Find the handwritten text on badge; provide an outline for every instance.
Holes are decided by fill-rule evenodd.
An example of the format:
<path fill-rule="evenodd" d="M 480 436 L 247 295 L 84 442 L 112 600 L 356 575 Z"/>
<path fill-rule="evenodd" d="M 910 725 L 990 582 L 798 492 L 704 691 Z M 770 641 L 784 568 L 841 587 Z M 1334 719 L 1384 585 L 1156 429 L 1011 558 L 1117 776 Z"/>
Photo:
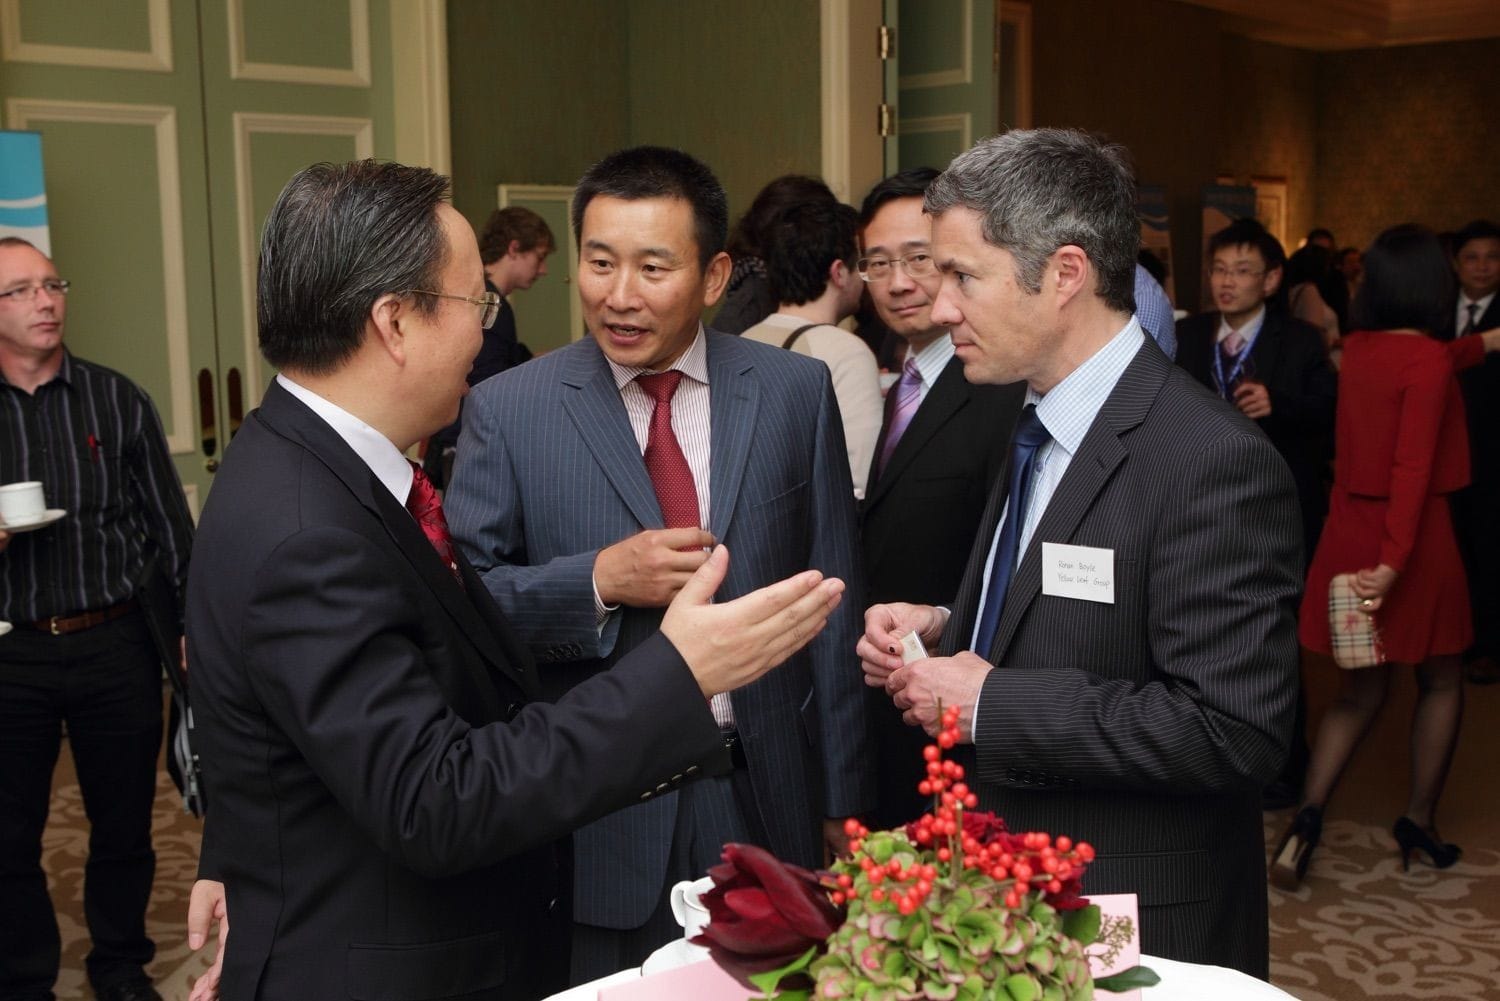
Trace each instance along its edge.
<path fill-rule="evenodd" d="M 1042 594 L 1114 604 L 1113 549 L 1042 542 Z"/>

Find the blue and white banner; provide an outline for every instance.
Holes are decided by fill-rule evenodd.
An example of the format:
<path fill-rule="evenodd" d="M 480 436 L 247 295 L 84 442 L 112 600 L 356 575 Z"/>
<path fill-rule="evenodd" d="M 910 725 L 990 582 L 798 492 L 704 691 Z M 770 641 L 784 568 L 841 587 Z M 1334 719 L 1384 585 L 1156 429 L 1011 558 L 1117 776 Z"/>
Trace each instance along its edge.
<path fill-rule="evenodd" d="M 17 236 L 30 241 L 44 254 L 51 256 L 42 155 L 41 134 L 37 132 L 0 130 L 0 236 Z"/>

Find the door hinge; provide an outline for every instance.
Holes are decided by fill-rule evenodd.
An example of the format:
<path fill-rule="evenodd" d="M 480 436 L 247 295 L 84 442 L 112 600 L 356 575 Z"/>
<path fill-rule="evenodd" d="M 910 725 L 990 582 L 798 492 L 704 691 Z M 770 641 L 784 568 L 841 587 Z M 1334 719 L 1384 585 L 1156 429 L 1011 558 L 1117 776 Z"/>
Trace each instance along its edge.
<path fill-rule="evenodd" d="M 894 110 L 888 103 L 882 102 L 878 107 L 878 133 L 882 138 L 894 136 L 896 131 Z"/>
<path fill-rule="evenodd" d="M 877 53 L 880 60 L 885 61 L 895 57 L 895 29 L 883 24 L 878 27 Z"/>

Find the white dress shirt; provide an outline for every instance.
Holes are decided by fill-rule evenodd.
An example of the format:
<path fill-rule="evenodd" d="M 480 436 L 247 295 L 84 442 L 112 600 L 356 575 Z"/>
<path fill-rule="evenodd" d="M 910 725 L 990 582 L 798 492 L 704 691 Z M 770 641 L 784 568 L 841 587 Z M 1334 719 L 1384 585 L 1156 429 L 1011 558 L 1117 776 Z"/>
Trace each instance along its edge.
<path fill-rule="evenodd" d="M 278 374 L 275 379 L 282 387 L 306 405 L 338 434 L 371 470 L 402 507 L 406 505 L 413 481 L 413 470 L 411 464 L 395 445 L 381 433 L 344 409 L 290 379 L 284 374 Z"/>
<path fill-rule="evenodd" d="M 1476 323 L 1482 318 L 1497 294 L 1493 292 L 1477 300 L 1470 300 L 1466 294 L 1460 291 L 1455 315 L 1456 319 L 1454 330 L 1456 334 L 1461 334 L 1467 325 L 1470 313 L 1468 308 L 1471 303 L 1478 306 L 1474 313 Z"/>

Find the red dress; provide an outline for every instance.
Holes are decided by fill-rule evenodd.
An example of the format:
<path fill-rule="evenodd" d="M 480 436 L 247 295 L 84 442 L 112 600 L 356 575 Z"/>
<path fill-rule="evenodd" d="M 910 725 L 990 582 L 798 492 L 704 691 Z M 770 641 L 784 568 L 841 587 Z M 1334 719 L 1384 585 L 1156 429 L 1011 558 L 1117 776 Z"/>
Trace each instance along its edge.
<path fill-rule="evenodd" d="M 1455 372 L 1484 360 L 1480 338 L 1462 338 L 1447 344 L 1419 335 L 1384 332 L 1356 332 L 1344 337 L 1337 410 L 1334 480 L 1328 517 L 1311 564 L 1301 610 L 1299 639 L 1308 649 L 1330 653 L 1327 605 L 1328 584 L 1334 575 L 1387 564 L 1399 572 L 1376 617 L 1388 660 L 1415 664 L 1437 655 L 1462 653 L 1473 641 L 1467 585 L 1450 518 L 1447 495 L 1469 483 L 1469 450 L 1463 405 Z"/>

